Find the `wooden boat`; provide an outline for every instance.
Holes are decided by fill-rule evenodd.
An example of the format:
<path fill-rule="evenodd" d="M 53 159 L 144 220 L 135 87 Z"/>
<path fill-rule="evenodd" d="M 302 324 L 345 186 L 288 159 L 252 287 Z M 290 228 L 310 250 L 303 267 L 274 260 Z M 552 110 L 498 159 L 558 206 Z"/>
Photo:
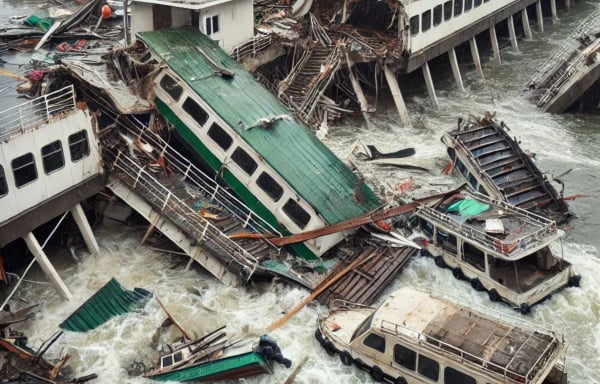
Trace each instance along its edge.
<path fill-rule="evenodd" d="M 288 368 L 291 367 L 291 361 L 283 356 L 279 347 L 275 341 L 266 335 L 261 336 L 256 344 L 253 340 L 224 340 L 225 334 L 222 327 L 198 339 L 186 341 L 168 346 L 168 351 L 161 355 L 154 369 L 144 374 L 145 377 L 159 381 L 213 381 L 234 379 L 273 372 L 273 363 L 276 362 Z"/>
<path fill-rule="evenodd" d="M 451 268 L 454 278 L 468 280 L 475 290 L 487 290 L 491 301 L 504 301 L 523 312 L 528 313 L 532 305 L 538 303 L 563 287 L 579 285 L 580 276 L 575 274 L 572 264 L 560 256 L 555 255 L 549 246 L 565 234 L 559 229 L 554 221 L 498 200 L 494 200 L 484 195 L 465 191 L 448 197 L 439 199 L 434 203 L 421 205 L 416 211 L 412 239 L 416 241 L 420 239 L 423 245 L 423 253 L 434 257 L 437 266 Z"/>
<path fill-rule="evenodd" d="M 220 177 L 241 199 L 251 209 L 284 234 L 292 234 L 323 227 L 360 216 L 379 207 L 380 203 L 370 188 L 324 145 L 248 72 L 237 64 L 219 48 L 217 44 L 198 30 L 187 28 L 179 28 L 145 32 L 138 34 L 138 41 L 143 42 L 159 65 L 153 81 L 154 104 L 198 161 Z M 291 246 L 295 253 L 307 259 L 316 259 L 345 238 L 344 233 L 335 233 Z"/>
<path fill-rule="evenodd" d="M 466 122 L 461 119 L 457 129 L 447 132 L 443 135 L 441 140 L 446 146 L 455 173 L 463 178 L 472 190 L 485 194 L 495 199 L 504 201 L 521 208 L 532 211 L 556 220 L 560 225 L 573 217 L 562 194 L 562 189 L 559 194 L 547 178 L 537 167 L 531 154 L 524 152 L 517 141 L 509 135 L 510 129 L 502 122 L 498 122 L 488 115 L 480 119 L 472 118 Z M 562 183 L 558 177 L 554 179 Z"/>
<path fill-rule="evenodd" d="M 329 354 L 338 353 L 343 364 L 356 366 L 369 372 L 375 381 L 383 381 L 401 384 L 451 383 L 472 384 L 478 383 L 499 384 L 521 383 L 534 384 L 567 384 L 567 376 L 562 363 L 567 347 L 561 335 L 518 319 L 502 318 L 468 308 L 408 287 L 403 287 L 388 298 L 377 308 L 363 306 L 339 300 L 332 304 L 329 313 L 319 317 L 316 337 Z"/>

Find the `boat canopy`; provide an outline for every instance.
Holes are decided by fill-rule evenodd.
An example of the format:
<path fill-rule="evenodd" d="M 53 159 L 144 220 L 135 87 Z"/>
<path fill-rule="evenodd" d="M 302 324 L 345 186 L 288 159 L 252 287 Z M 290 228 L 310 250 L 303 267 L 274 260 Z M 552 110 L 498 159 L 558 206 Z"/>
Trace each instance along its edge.
<path fill-rule="evenodd" d="M 138 37 L 161 60 L 204 100 L 220 118 L 224 121 L 277 173 L 331 225 L 369 212 L 379 207 L 380 203 L 372 190 L 320 141 L 310 129 L 297 119 L 250 73 L 236 63 L 212 40 L 195 29 L 185 27 L 138 33 Z"/>

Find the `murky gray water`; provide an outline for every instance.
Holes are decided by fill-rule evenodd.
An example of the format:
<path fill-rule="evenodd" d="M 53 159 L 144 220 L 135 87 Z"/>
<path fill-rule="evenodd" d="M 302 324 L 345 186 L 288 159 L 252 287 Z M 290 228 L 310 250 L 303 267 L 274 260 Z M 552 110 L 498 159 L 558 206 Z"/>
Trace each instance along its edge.
<path fill-rule="evenodd" d="M 431 189 L 444 180 L 434 158 L 444 158 L 445 150 L 439 140 L 441 133 L 455 126 L 457 117 L 493 112 L 510 127 L 513 134 L 522 140 L 522 147 L 536 153 L 539 167 L 554 176 L 573 168 L 564 178 L 566 195 L 585 194 L 570 204 L 577 218 L 558 248 L 582 276 L 582 287 L 563 290 L 544 303 L 534 307 L 528 320 L 562 331 L 570 345 L 566 362 L 571 384 L 600 383 L 600 235 L 600 208 L 597 203 L 600 196 L 600 116 L 567 115 L 557 116 L 544 113 L 521 97 L 522 87 L 547 56 L 585 16 L 600 6 L 598 2 L 577 2 L 569 12 L 559 10 L 559 20 L 554 23 L 546 19 L 544 34 L 535 32 L 532 41 L 519 41 L 520 52 L 514 53 L 509 46 L 502 51 L 503 65 L 494 65 L 487 60 L 488 52 L 481 52 L 486 79 L 482 80 L 467 64 L 461 69 L 467 93 L 457 92 L 449 69 L 438 68 L 434 74 L 441 109 L 432 109 L 422 83 L 415 88 L 401 85 L 413 122 L 410 128 L 399 128 L 392 103 L 384 100 L 373 117 L 374 126 L 371 130 L 359 119 L 332 126 L 324 141 L 343 159 L 354 160 L 350 154 L 351 144 L 358 139 L 375 145 L 384 152 L 411 146 L 417 149 L 415 159 L 418 164 L 432 169 L 432 174 L 425 175 L 394 169 L 366 167 L 357 163 L 373 187 L 383 185 L 394 186 L 412 176 L 424 190 Z M 198 335 L 226 323 L 231 335 L 262 334 L 269 325 L 307 296 L 308 292 L 279 284 L 252 287 L 247 290 L 225 287 L 197 268 L 185 271 L 185 262 L 139 244 L 145 229 L 104 226 L 97 229 L 96 235 L 101 248 L 100 255 L 90 256 L 81 247 L 77 254 L 83 259 L 76 263 L 67 250 L 61 249 L 49 250 L 52 260 L 75 296 L 71 302 L 64 302 L 45 281 L 44 275 L 34 266 L 18 295 L 23 300 L 42 303 L 34 320 L 27 323 L 24 329 L 34 347 L 50 336 L 68 315 L 112 277 L 129 289 L 138 286 L 152 291 L 162 299 L 186 329 Z M 66 333 L 48 352 L 48 357 L 56 357 L 67 352 L 73 355 L 70 365 L 78 375 L 97 373 L 99 383 L 143 383 L 147 380 L 128 378 L 126 369 L 133 361 L 153 359 L 156 353 L 150 348 L 150 338 L 164 317 L 158 304 L 153 300 L 143 312 L 119 317 L 88 334 Z M 270 334 L 279 341 L 285 355 L 298 364 L 306 355 L 310 358 L 295 380 L 299 383 L 371 383 L 371 378 L 364 372 L 344 366 L 337 358 L 328 356 L 319 346 L 313 336 L 317 314 L 325 309 L 310 305 L 281 327 Z M 486 294 L 473 291 L 467 283 L 452 279 L 450 271 L 438 269 L 430 259 L 416 258 L 387 290 L 392 291 L 403 285 L 412 285 L 458 301 L 515 315 L 507 306 L 489 302 Z M 0 18 L 25 14 L 37 10 L 38 1 L 0 0 Z M 282 383 L 292 371 L 277 367 L 276 374 L 242 380 L 247 383 Z M 15 57 L 14 63 L 4 65 L 4 69 L 19 72 L 22 68 Z M 0 98 L 9 99 L 12 91 L 8 88 L 0 92 Z M 0 91 L 8 81 L 0 76 Z"/>

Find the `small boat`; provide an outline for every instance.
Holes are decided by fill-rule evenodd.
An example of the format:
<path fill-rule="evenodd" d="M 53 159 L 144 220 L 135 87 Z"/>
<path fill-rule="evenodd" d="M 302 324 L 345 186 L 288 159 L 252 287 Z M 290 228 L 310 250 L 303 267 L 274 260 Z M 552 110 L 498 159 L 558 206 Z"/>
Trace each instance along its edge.
<path fill-rule="evenodd" d="M 561 225 L 574 217 L 563 197 L 562 190 L 559 194 L 554 187 L 536 165 L 534 161 L 534 155 L 522 150 L 515 138 L 511 138 L 509 134 L 510 129 L 502 122 L 497 122 L 491 115 L 487 114 L 483 118 L 479 119 L 472 118 L 468 120 L 459 119 L 458 128 L 445 133 L 441 139 L 446 146 L 453 168 L 459 176 L 465 179 L 468 186 L 473 190 L 487 195 L 495 199 L 501 200 L 524 209 L 532 211 L 555 220 Z M 555 177 L 555 181 L 562 183 L 559 177 Z"/>
<path fill-rule="evenodd" d="M 562 257 L 553 253 L 550 246 L 565 234 L 554 221 L 487 196 L 464 190 L 428 204 L 421 204 L 409 221 L 413 232 L 410 238 L 415 241 L 421 241 L 423 247 L 422 254 L 433 256 L 437 266 L 450 268 L 455 278 L 469 281 L 472 287 L 479 291 L 487 291 L 491 301 L 503 301 L 518 309 L 524 314 L 529 312 L 530 308 L 564 287 L 579 286 L 581 277 L 575 274 L 572 264 Z"/>
<path fill-rule="evenodd" d="M 567 384 L 567 376 L 563 363 L 567 346 L 560 334 L 517 319 L 477 311 L 408 287 L 403 287 L 394 293 L 377 308 L 337 300 L 332 303 L 329 313 L 319 316 L 316 338 L 330 355 L 337 353 L 345 366 L 353 364 L 370 373 L 374 380 L 403 384 L 449 383 L 472 384 L 480 383 L 497 384 L 525 383 L 530 384 Z"/>
<path fill-rule="evenodd" d="M 168 346 L 167 351 L 161 355 L 155 368 L 143 375 L 153 380 L 162 381 L 212 381 L 233 379 L 268 373 L 273 373 L 273 362 L 277 362 L 287 368 L 291 367 L 291 361 L 283 356 L 279 347 L 273 339 L 266 335 L 260 336 L 257 344 L 254 340 L 244 339 L 231 341 L 224 339 L 225 333 L 222 327 L 198 339 L 185 341 Z"/>

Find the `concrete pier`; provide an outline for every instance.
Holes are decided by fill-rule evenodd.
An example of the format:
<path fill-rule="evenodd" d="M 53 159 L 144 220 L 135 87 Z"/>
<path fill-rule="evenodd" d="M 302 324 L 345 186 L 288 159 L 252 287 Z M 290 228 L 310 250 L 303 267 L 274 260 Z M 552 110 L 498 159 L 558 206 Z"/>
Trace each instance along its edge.
<path fill-rule="evenodd" d="M 543 32 L 544 31 L 543 20 L 543 16 L 542 9 L 541 0 L 539 0 L 536 4 L 536 14 L 538 29 L 539 32 Z"/>
<path fill-rule="evenodd" d="M 474 37 L 469 40 L 469 42 L 470 48 L 473 61 L 477 72 L 478 72 L 482 79 L 485 78 L 484 75 L 482 68 L 479 54 L 477 44 L 475 37 Z"/>
<path fill-rule="evenodd" d="M 527 13 L 527 9 L 523 9 L 521 12 L 521 15 L 524 33 L 526 39 L 532 39 L 532 33 L 529 22 L 529 18 Z"/>
<path fill-rule="evenodd" d="M 428 64 L 428 62 L 425 62 L 421 67 L 426 84 L 428 93 L 433 105 L 437 108 L 439 108 L 439 105 L 434 86 L 430 71 Z"/>
<path fill-rule="evenodd" d="M 383 66 L 384 74 L 388 84 L 396 106 L 402 126 L 407 127 L 411 125 L 409 115 L 396 77 L 392 70 L 386 65 Z"/>
<path fill-rule="evenodd" d="M 461 75 L 455 50 L 454 48 L 453 48 L 448 51 L 448 53 L 452 70 L 454 77 L 458 87 L 461 92 L 465 92 L 464 86 L 463 84 Z"/>
<path fill-rule="evenodd" d="M 492 59 L 496 64 L 501 64 L 500 52 L 499 47 L 498 39 L 497 38 L 495 26 L 491 26 L 489 30 L 493 56 Z"/>
<path fill-rule="evenodd" d="M 70 213 L 71 213 L 79 229 L 88 249 L 91 254 L 95 254 L 99 253 L 99 247 L 85 214 L 82 209 L 80 203 L 78 203 L 70 209 Z"/>
<path fill-rule="evenodd" d="M 512 15 L 508 17 L 507 21 L 508 23 L 509 37 L 511 44 L 512 47 L 515 52 L 518 52 L 518 45 L 515 28 L 514 23 L 514 19 Z"/>

